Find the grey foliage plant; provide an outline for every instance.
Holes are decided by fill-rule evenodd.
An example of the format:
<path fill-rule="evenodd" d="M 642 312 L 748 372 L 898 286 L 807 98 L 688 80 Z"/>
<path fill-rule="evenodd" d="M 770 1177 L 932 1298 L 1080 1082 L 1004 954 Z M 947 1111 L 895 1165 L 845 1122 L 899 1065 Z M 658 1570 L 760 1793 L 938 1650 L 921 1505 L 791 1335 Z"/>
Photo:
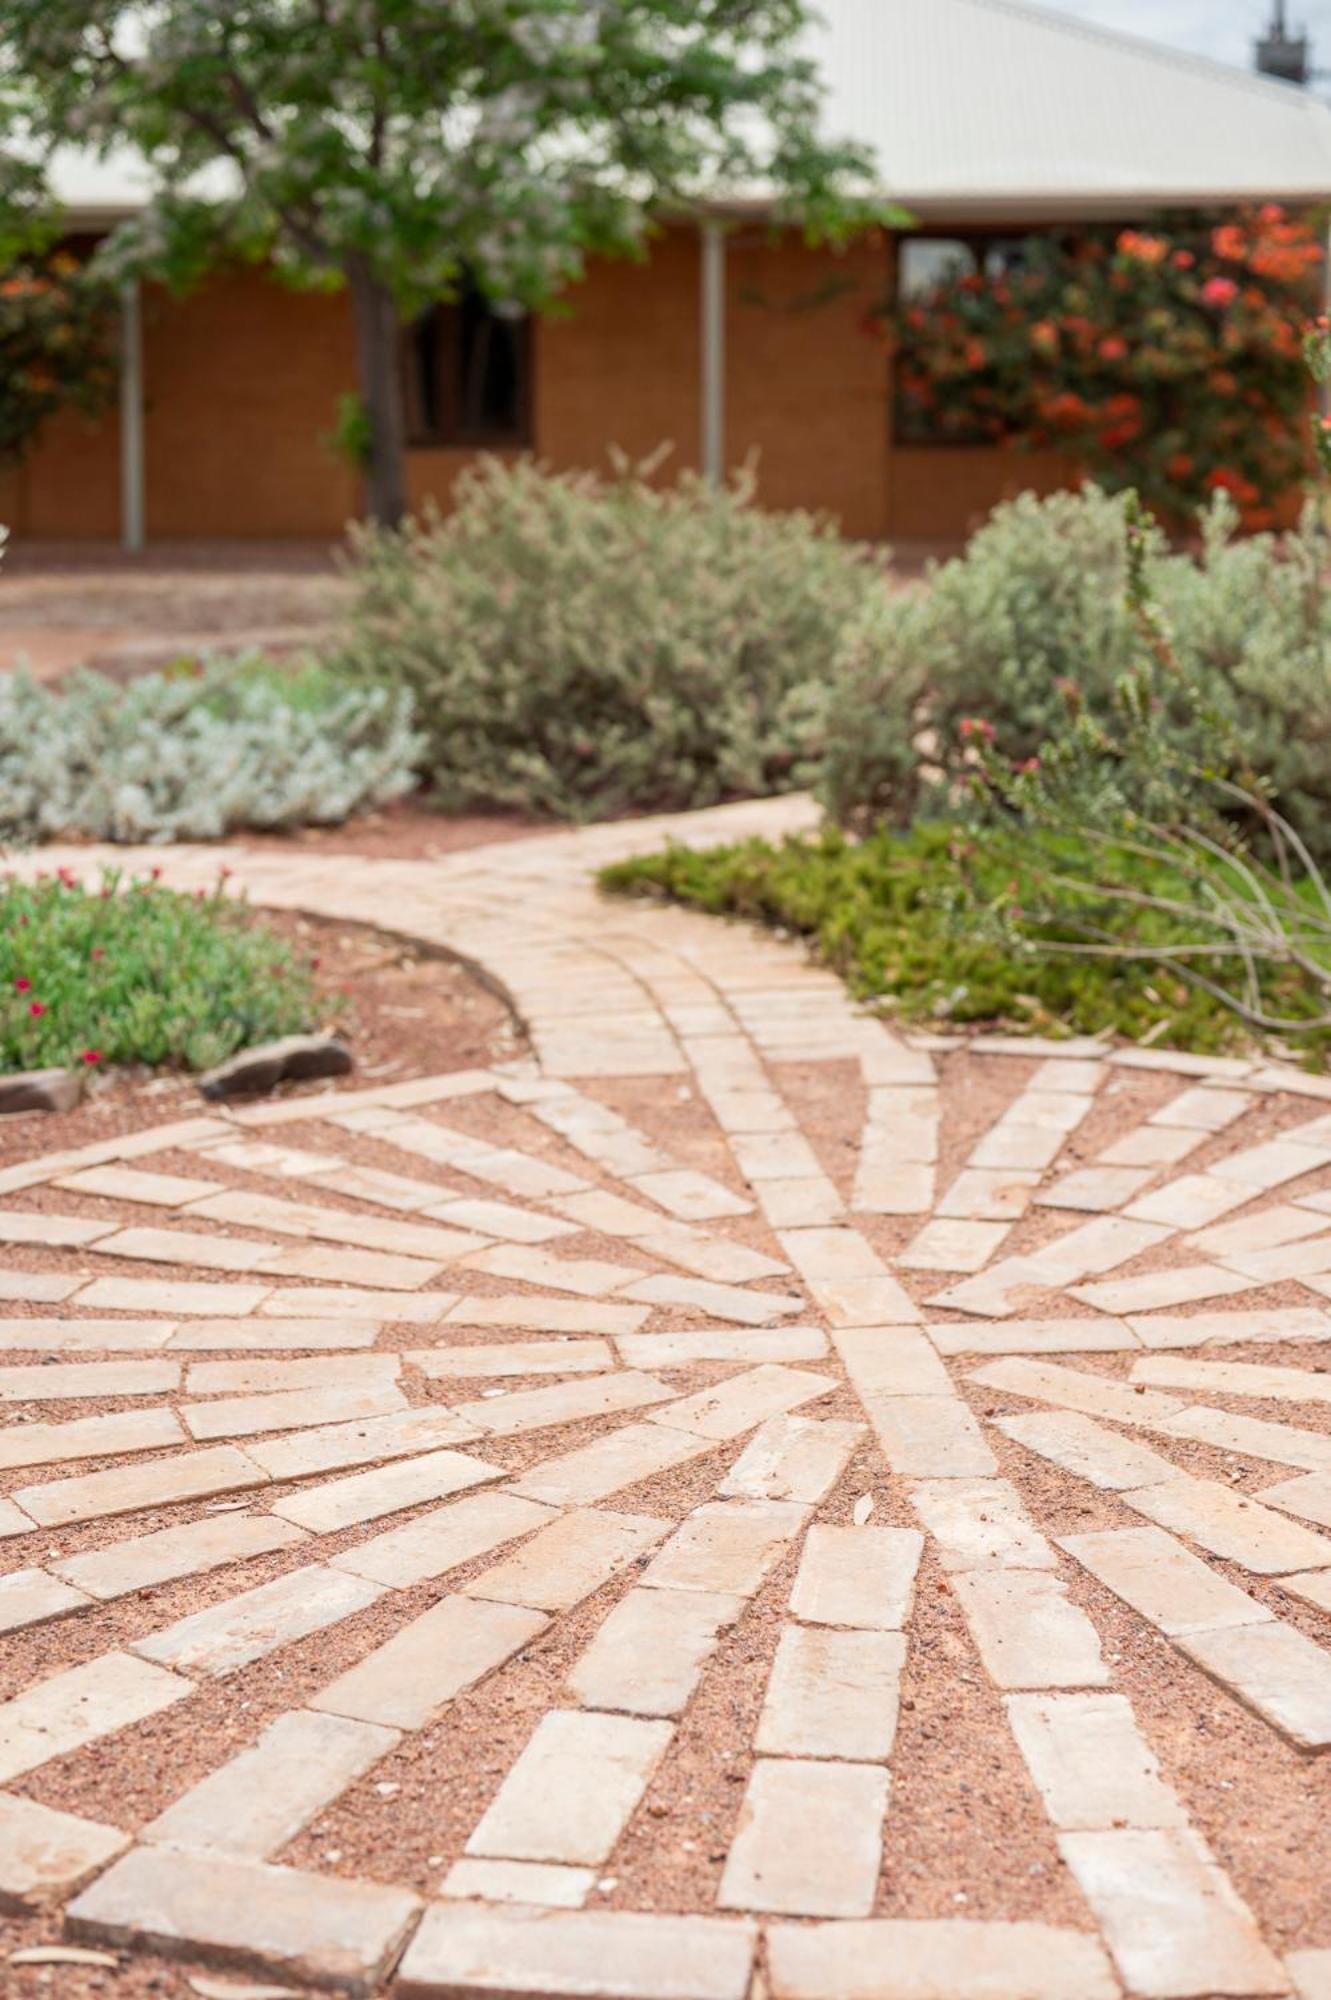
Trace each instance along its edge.
<path fill-rule="evenodd" d="M 871 604 L 844 637 L 830 709 L 822 793 L 834 817 L 857 831 L 951 809 L 974 758 L 964 723 L 982 718 L 1000 754 L 1017 764 L 1035 755 L 1063 724 L 1070 698 L 1099 722 L 1113 725 L 1115 693 L 1138 645 L 1126 589 L 1124 498 L 1088 488 L 1043 499 L 1029 493 L 998 509 L 959 558 L 935 567 L 927 589 Z M 1296 534 L 1239 538 L 1233 504 L 1221 495 L 1203 518 L 1197 551 L 1173 552 L 1157 529 L 1144 528 L 1143 574 L 1168 626 L 1180 672 L 1194 699 L 1164 702 L 1156 720 L 1185 749 L 1196 742 L 1198 708 L 1222 720 L 1296 834 L 1319 856 L 1331 855 L 1331 596 L 1322 583 L 1331 553 L 1318 509 L 1309 508 Z"/>
<path fill-rule="evenodd" d="M 751 476 L 718 490 L 691 476 L 659 488 L 639 468 L 605 480 L 491 461 L 462 476 L 451 516 L 412 524 L 400 536 L 367 530 L 357 537 L 350 629 L 337 664 L 370 682 L 395 681 L 411 689 L 428 743 L 427 772 L 443 808 L 502 807 L 576 820 L 707 805 L 729 797 L 782 791 L 809 784 L 822 756 L 831 673 L 843 632 L 884 589 L 881 558 L 845 542 L 830 524 L 804 513 L 767 513 L 754 505 Z"/>
<path fill-rule="evenodd" d="M 359 809 L 386 802 L 411 788 L 420 742 L 412 728 L 410 696 L 400 688 L 345 686 L 316 668 L 299 672 L 253 660 L 211 663 L 202 673 L 145 675 L 125 686 L 93 672 L 75 673 L 54 690 L 23 673 L 0 678 L 0 842 L 14 844 L 75 834 L 116 843 L 218 838 L 236 828 L 276 828 L 341 821 Z"/>

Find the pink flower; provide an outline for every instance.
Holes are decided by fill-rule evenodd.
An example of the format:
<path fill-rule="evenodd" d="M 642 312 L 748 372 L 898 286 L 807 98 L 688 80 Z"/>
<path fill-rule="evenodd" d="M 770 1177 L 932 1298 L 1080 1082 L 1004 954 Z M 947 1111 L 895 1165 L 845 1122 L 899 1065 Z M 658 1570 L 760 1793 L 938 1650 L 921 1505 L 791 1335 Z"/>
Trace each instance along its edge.
<path fill-rule="evenodd" d="M 34 1001 L 30 1004 L 29 1011 L 30 1016 L 34 1018 L 39 1018 L 45 1014 L 47 1010 L 45 1004 L 38 1001 Z"/>
<path fill-rule="evenodd" d="M 968 740 L 973 737 L 978 736 L 991 743 L 994 741 L 996 733 L 994 725 L 985 719 L 969 717 L 961 720 L 959 727 L 962 738 Z"/>
<path fill-rule="evenodd" d="M 99 1064 L 103 1059 L 103 1054 L 100 1050 L 92 1049 L 85 1049 L 82 1053 L 81 1059 L 84 1064 L 91 1066 Z"/>
<path fill-rule="evenodd" d="M 31 981 L 26 977 L 17 977 L 14 982 L 15 990 L 20 993 L 31 991 Z"/>
<path fill-rule="evenodd" d="M 1239 288 L 1234 280 L 1223 276 L 1213 276 L 1202 286 L 1201 297 L 1206 304 L 1222 309 L 1231 305 L 1237 297 Z"/>
<path fill-rule="evenodd" d="M 92 960 L 99 961 L 105 957 L 105 952 L 103 947 L 93 947 L 90 955 Z"/>

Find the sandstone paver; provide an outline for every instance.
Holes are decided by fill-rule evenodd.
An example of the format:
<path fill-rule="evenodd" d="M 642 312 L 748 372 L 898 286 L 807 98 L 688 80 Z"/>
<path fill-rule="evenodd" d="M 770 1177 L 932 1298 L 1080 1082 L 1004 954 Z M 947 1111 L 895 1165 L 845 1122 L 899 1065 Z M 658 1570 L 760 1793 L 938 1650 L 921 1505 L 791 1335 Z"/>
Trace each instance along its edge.
<path fill-rule="evenodd" d="M 114 1827 L 53 1809 L 27 1798 L 0 1793 L 0 1910 L 23 1911 L 66 1899 L 130 1845 L 130 1836 Z"/>
<path fill-rule="evenodd" d="M 439 1601 L 311 1698 L 310 1708 L 388 1727 L 417 1730 L 458 1694 L 498 1668 L 544 1629 L 548 1621 L 538 1612 L 451 1594 Z"/>
<path fill-rule="evenodd" d="M 751 1925 L 710 1915 L 688 1916 L 612 1911 L 505 1910 L 456 1903 L 431 1906 L 401 1963 L 398 1984 L 401 2000 L 438 2000 L 464 1993 L 510 2000 L 518 1994 L 561 2000 L 745 2000 L 755 1951 L 755 1932 Z"/>
<path fill-rule="evenodd" d="M 200 1517 L 194 1521 L 119 1540 L 98 1548 L 49 1561 L 51 1569 L 93 1599 L 110 1600 L 180 1578 L 204 1574 L 215 1568 L 246 1560 L 300 1543 L 305 1538 L 302 1529 L 274 1515 L 243 1512 Z"/>
<path fill-rule="evenodd" d="M 888 1773 L 878 1765 L 764 1758 L 754 1765 L 718 1893 L 718 1906 L 724 1908 L 820 1917 L 861 1917 L 871 1909 L 880 1864 L 881 1834 L 890 1784 Z"/>
<path fill-rule="evenodd" d="M 804 1524 L 807 1511 L 793 1503 L 737 1500 L 707 1504 L 697 1509 L 676 1531 L 640 1576 L 647 1587 L 692 1590 L 750 1596 L 759 1589 L 765 1576 Z"/>
<path fill-rule="evenodd" d="M 519 1550 L 474 1578 L 464 1587 L 466 1595 L 553 1612 L 568 1610 L 609 1581 L 616 1573 L 639 1560 L 665 1537 L 672 1524 L 656 1518 L 592 1509 L 576 1509 L 543 1527 Z"/>
<path fill-rule="evenodd" d="M 381 1595 L 380 1587 L 346 1573 L 311 1564 L 183 1618 L 132 1643 L 132 1650 L 141 1657 L 192 1673 L 213 1676 L 229 1674 L 272 1651 L 363 1611 Z"/>
<path fill-rule="evenodd" d="M 456 1493 L 501 1477 L 502 1470 L 465 1453 L 444 1449 L 410 1457 L 295 1492 L 273 1502 L 272 1514 L 316 1534 L 327 1534 Z"/>
<path fill-rule="evenodd" d="M 776 1924 L 767 1926 L 769 1970 L 773 2000 L 913 2000 L 1119 2000 L 1121 1990 L 1101 1945 L 1086 1933 L 1030 1921 L 1007 1922 L 933 1918 L 918 1920 L 884 1919 L 815 1924 Z"/>
<path fill-rule="evenodd" d="M 806 1535 L 791 1598 L 791 1609 L 795 1617 L 807 1623 L 879 1631 L 899 1631 L 906 1626 L 924 1539 L 916 1529 L 815 1524 Z"/>
<path fill-rule="evenodd" d="M 598 1866 L 608 1860 L 624 1826 L 639 1802 L 674 1732 L 667 1720 L 577 1710 L 551 1710 L 541 1721 L 465 1846 L 469 1855 Z"/>
<path fill-rule="evenodd" d="M 567 1689 L 583 1707 L 651 1716 L 676 1716 L 683 1710 L 723 1631 L 735 1623 L 744 1609 L 744 1598 L 732 1594 L 679 1590 L 634 1589 L 617 1603 L 568 1673 Z"/>
<path fill-rule="evenodd" d="M 760 1755 L 884 1762 L 890 1757 L 896 1730 L 901 1672 L 907 1643 L 899 1632 L 789 1625 L 781 1634 L 757 1727 L 755 1746 Z"/>
<path fill-rule="evenodd" d="M 189 1680 L 127 1652 L 112 1651 L 38 1681 L 0 1705 L 0 1783 L 7 1783 L 50 1761 L 154 1715 L 194 1692 Z"/>

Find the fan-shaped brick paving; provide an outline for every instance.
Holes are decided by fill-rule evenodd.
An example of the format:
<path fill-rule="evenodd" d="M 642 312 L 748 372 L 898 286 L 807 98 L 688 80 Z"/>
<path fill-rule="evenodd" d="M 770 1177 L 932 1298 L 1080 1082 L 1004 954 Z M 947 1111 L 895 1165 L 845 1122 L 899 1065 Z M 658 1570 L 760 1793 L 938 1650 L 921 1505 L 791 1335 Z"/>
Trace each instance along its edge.
<path fill-rule="evenodd" d="M 535 1054 L 515 1064 L 200 1116 L 0 1172 L 1 1355 L 0 1898 L 14 1912 L 62 1905 L 68 1936 L 368 1994 L 593 1996 L 644 2000 L 1037 2000 L 1331 1993 L 1331 1130 L 1330 1089 L 1293 1072 L 1144 1051 L 894 1035 L 788 944 L 671 909 L 599 900 L 591 870 L 632 847 L 803 824 L 808 807 L 788 802 L 518 843 L 432 863 L 231 852 L 253 901 L 391 929 L 466 957 L 513 999 Z M 153 854 L 180 887 L 212 879 L 214 852 Z"/>

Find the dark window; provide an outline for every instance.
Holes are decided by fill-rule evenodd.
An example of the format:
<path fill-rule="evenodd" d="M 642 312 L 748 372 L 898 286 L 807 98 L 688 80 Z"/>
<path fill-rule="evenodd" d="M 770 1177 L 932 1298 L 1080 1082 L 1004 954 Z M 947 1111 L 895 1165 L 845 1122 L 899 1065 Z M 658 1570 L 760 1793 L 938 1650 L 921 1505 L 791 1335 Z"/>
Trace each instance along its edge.
<path fill-rule="evenodd" d="M 431 308 L 407 330 L 405 341 L 405 401 L 409 443 L 419 446 L 523 447 L 530 442 L 530 328 L 528 318 L 497 313 L 478 292 L 468 290 L 459 300 Z"/>

